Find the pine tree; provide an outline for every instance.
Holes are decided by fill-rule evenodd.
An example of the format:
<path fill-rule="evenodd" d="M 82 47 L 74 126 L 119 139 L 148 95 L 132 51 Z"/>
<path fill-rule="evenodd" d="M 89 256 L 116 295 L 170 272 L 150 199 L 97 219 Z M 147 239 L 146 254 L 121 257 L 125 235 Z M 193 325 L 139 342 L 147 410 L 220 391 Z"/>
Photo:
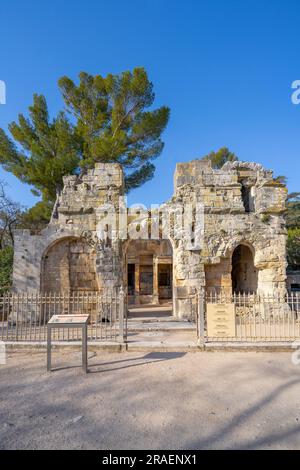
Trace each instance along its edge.
<path fill-rule="evenodd" d="M 226 147 L 222 147 L 216 152 L 212 151 L 207 155 L 202 158 L 204 160 L 210 160 L 212 165 L 213 170 L 214 169 L 219 169 L 228 161 L 237 161 L 238 157 Z"/>
<path fill-rule="evenodd" d="M 163 106 L 154 110 L 149 110 L 154 101 L 153 86 L 143 68 L 135 68 L 133 72 L 127 71 L 119 75 L 93 76 L 83 72 L 79 76 L 78 86 L 69 77 L 62 77 L 58 82 L 68 113 L 61 111 L 54 119 L 50 119 L 46 100 L 44 96 L 34 94 L 33 105 L 29 107 L 29 118 L 20 113 L 17 122 L 12 122 L 9 127 L 12 138 L 0 128 L 0 163 L 5 170 L 12 173 L 23 182 L 33 186 L 32 192 L 43 199 L 35 210 L 31 210 L 27 222 L 37 216 L 42 223 L 49 218 L 49 207 L 53 206 L 57 195 L 62 189 L 64 175 L 78 173 L 94 166 L 95 162 L 118 162 L 124 167 L 127 191 L 137 187 L 153 177 L 155 168 L 152 161 L 160 155 L 164 145 L 161 139 L 161 135 L 169 120 L 169 108 Z"/>
<path fill-rule="evenodd" d="M 23 114 L 19 115 L 18 122 L 13 122 L 8 126 L 14 140 L 10 139 L 2 129 L 0 129 L 0 163 L 6 171 L 13 173 L 20 180 L 33 186 L 32 192 L 36 195 L 41 196 L 43 200 L 54 202 L 57 194 L 62 188 L 62 177 L 67 174 L 72 173 L 78 168 L 80 157 L 80 143 L 76 135 L 74 127 L 63 112 L 60 112 L 56 118 L 50 121 L 45 97 L 41 95 L 33 95 L 33 105 L 29 107 L 29 118 L 25 118 Z"/>
<path fill-rule="evenodd" d="M 153 84 L 149 81 L 146 71 L 142 68 L 135 68 L 132 72 L 126 71 L 119 75 L 108 74 L 106 78 L 99 75 L 93 76 L 83 72 L 79 76 L 80 81 L 77 87 L 69 77 L 63 77 L 58 81 L 68 111 L 77 121 L 76 131 L 82 142 L 82 158 L 80 165 L 84 168 L 92 167 L 95 162 L 116 162 L 121 163 L 125 171 L 125 181 L 127 191 L 137 187 L 153 177 L 155 168 L 153 162 L 161 153 L 164 145 L 161 139 L 161 135 L 169 120 L 169 108 L 163 106 L 155 110 L 146 111 L 154 102 Z"/>

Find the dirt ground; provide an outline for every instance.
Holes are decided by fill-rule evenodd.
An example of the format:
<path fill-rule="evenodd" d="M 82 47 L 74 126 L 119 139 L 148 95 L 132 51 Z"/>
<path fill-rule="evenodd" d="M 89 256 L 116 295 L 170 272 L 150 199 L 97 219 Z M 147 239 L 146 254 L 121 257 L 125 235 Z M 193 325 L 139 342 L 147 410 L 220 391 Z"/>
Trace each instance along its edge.
<path fill-rule="evenodd" d="M 80 364 L 80 353 L 72 351 L 54 351 L 53 356 L 53 366 L 57 369 L 50 373 L 46 373 L 46 353 L 9 351 L 6 365 L 0 365 L 0 449 L 255 449 L 300 449 L 300 366 L 292 365 L 290 353 L 220 352 L 178 353 L 174 352 L 130 353 L 90 353 L 89 364 L 90 371 L 86 376 L 76 364 Z"/>

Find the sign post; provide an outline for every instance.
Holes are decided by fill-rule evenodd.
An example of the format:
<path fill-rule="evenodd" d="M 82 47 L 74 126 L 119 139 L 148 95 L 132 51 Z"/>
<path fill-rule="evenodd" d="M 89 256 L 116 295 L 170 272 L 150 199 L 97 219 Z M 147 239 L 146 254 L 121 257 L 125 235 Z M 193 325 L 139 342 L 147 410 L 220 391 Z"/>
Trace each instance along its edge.
<path fill-rule="evenodd" d="M 234 303 L 219 304 L 207 303 L 207 333 L 209 337 L 236 337 L 235 312 L 235 307 Z"/>
<path fill-rule="evenodd" d="M 200 346 L 203 346 L 205 342 L 205 330 L 204 309 L 205 309 L 204 302 L 204 298 L 202 290 L 199 290 L 198 293 L 197 297 L 198 307 L 198 326 L 197 324 L 198 330 L 198 342 Z"/>
<path fill-rule="evenodd" d="M 88 371 L 87 350 L 87 327 L 89 320 L 89 315 L 53 315 L 49 321 L 47 325 L 47 371 L 50 372 L 51 370 L 51 333 L 53 328 L 82 328 L 82 368 L 85 373 L 89 372 Z"/>

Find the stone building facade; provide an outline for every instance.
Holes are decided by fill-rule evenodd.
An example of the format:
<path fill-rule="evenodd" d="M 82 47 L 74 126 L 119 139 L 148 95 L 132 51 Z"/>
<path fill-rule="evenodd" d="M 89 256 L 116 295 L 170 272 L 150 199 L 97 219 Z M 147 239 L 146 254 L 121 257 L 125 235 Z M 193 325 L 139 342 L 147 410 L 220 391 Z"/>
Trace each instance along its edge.
<path fill-rule="evenodd" d="M 122 167 L 117 164 L 96 164 L 95 168 L 80 176 L 65 176 L 64 188 L 57 200 L 52 218 L 48 226 L 38 234 L 33 234 L 28 230 L 16 231 L 13 282 L 13 291 L 24 292 L 40 291 L 49 292 L 92 291 L 122 286 L 127 290 L 129 302 L 134 304 L 173 302 L 173 314 L 178 317 L 190 317 L 197 291 L 238 292 L 284 293 L 286 288 L 286 230 L 283 216 L 287 191 L 284 185 L 274 180 L 272 172 L 255 163 L 228 162 L 219 170 L 212 169 L 209 161 L 194 160 L 187 163 L 177 163 L 174 179 L 174 196 L 149 216 L 148 211 L 139 209 L 127 210 L 124 200 L 124 181 Z M 184 225 L 189 216 L 190 223 L 188 227 Z M 134 237 L 128 237 L 129 232 L 134 232 Z M 151 238 L 154 231 L 156 236 Z"/>

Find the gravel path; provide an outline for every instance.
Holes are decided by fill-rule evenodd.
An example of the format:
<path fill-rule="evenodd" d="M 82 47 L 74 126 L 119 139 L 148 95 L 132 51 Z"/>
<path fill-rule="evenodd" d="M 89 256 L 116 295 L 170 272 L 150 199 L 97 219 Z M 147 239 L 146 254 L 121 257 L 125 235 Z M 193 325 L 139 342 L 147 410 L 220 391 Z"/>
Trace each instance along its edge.
<path fill-rule="evenodd" d="M 80 362 L 80 354 L 73 351 L 53 352 L 53 365 L 60 368 L 48 375 L 45 370 L 46 361 L 45 352 L 12 352 L 8 353 L 7 364 L 0 367 L 0 449 L 200 449 L 205 448 L 250 449 L 257 448 L 300 449 L 300 366 L 292 365 L 290 353 L 221 352 L 191 353 L 104 353 L 99 351 L 90 358 L 90 374 L 83 375 L 80 367 L 69 367 Z"/>

